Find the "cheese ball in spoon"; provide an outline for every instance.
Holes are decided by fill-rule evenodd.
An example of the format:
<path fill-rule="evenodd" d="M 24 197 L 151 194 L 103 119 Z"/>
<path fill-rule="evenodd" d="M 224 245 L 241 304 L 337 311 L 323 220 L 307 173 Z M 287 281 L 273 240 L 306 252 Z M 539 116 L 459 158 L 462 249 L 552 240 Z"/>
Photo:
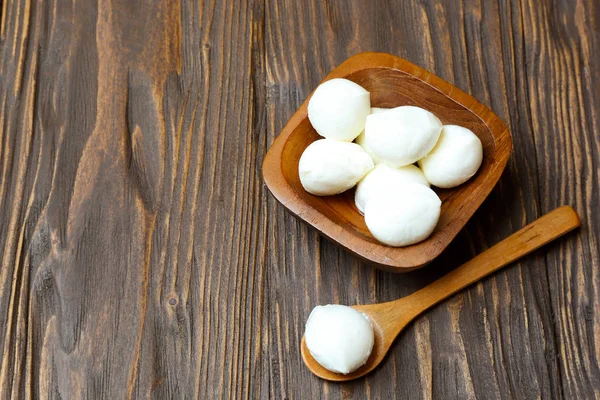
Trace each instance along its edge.
<path fill-rule="evenodd" d="M 386 193 L 392 190 L 401 190 L 403 185 L 407 183 L 417 183 L 429 187 L 429 183 L 420 169 L 413 164 L 402 167 L 393 167 L 386 164 L 377 164 L 357 185 L 355 195 L 355 203 L 360 213 L 364 215 L 364 209 L 370 198 L 377 196 L 385 196 Z"/>
<path fill-rule="evenodd" d="M 406 246 L 420 242 L 430 236 L 438 222 L 441 210 L 441 201 L 434 191 L 424 185 L 416 183 L 407 183 L 398 190 L 391 190 L 383 196 L 375 196 L 368 201 L 365 208 L 365 221 L 369 230 L 377 240 L 390 246 L 397 247 Z"/>
<path fill-rule="evenodd" d="M 383 112 L 369 115 L 366 119 L 364 144 L 381 161 L 397 167 L 412 164 L 426 155 L 435 145 L 439 137 L 442 127 L 440 120 L 432 113 L 422 108 L 411 106 L 402 106 Z"/>
<path fill-rule="evenodd" d="M 372 326 L 367 316 L 348 306 L 331 304 L 324 306 L 318 306 L 313 309 L 306 323 L 305 336 L 306 345 L 312 357 L 325 368 L 336 373 L 347 374 L 357 369 L 366 363 L 371 353 L 374 342 L 374 334 Z"/>
<path fill-rule="evenodd" d="M 325 82 L 318 86 L 308 103 L 308 117 L 312 125 L 319 135 L 329 139 L 351 142 L 358 136 L 365 127 L 366 119 L 370 112 L 370 93 L 359 85 L 349 80 L 341 78 L 336 78 Z"/>
<path fill-rule="evenodd" d="M 427 179 L 431 184 L 440 188 L 450 188 L 455 187 L 465 182 L 475 174 L 481 165 L 483 157 L 483 150 L 481 141 L 473 132 L 466 128 L 454 125 L 445 125 L 442 130 L 440 137 L 436 145 L 429 154 L 420 160 L 418 163 Z"/>
<path fill-rule="evenodd" d="M 320 139 L 310 144 L 300 157 L 298 170 L 301 183 L 306 191 L 314 195 L 323 196 L 338 194 L 351 188 L 369 172 L 374 166 L 372 159 L 360 146 L 354 143 L 343 142 L 327 139 Z"/>

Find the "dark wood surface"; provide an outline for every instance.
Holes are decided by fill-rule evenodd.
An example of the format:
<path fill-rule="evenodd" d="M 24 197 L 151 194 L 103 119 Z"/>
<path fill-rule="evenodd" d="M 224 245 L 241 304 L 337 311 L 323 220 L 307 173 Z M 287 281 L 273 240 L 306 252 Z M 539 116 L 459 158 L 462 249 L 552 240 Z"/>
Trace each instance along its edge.
<path fill-rule="evenodd" d="M 410 1 L 287 0 L 225 1 L 122 1 L 4 0 L 0 11 L 0 398 L 294 398 L 446 398 L 518 399 L 541 398 L 589 399 L 600 397 L 600 195 L 600 2 L 594 0 Z M 372 269 L 282 210 L 262 184 L 260 166 L 268 146 L 306 96 L 331 69 L 351 55 L 365 50 L 393 53 L 435 73 L 494 109 L 513 133 L 514 151 L 504 175 L 486 202 L 438 260 L 419 272 L 397 275 Z M 326 383 L 311 375 L 301 362 L 299 346 L 306 317 L 314 305 L 332 302 L 350 304 L 389 301 L 411 293 L 560 204 L 572 204 L 581 217 L 583 228 L 440 304 L 406 328 L 379 369 L 365 379 L 345 384 Z"/>

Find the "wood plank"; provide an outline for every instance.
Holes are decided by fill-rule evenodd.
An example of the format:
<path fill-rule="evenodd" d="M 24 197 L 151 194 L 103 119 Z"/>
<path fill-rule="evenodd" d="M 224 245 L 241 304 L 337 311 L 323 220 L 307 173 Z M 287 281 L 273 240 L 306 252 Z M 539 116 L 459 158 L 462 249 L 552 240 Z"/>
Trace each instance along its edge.
<path fill-rule="evenodd" d="M 592 1 L 569 2 L 556 0 L 551 8 L 540 9 L 537 2 L 529 1 L 523 3 L 524 32 L 526 37 L 525 58 L 526 86 L 533 123 L 532 130 L 536 142 L 541 208 L 545 211 L 564 203 L 572 204 L 579 212 L 583 226 L 579 235 L 574 235 L 546 253 L 552 307 L 558 344 L 557 353 L 549 353 L 547 357 L 556 357 L 559 363 L 564 399 L 600 398 L 600 253 L 600 219 L 597 210 L 600 199 L 600 135 L 600 67 L 598 63 L 600 3 Z"/>
<path fill-rule="evenodd" d="M 148 398 L 211 397 L 216 393 L 236 398 L 253 396 L 265 384 L 261 370 L 261 333 L 266 225 L 259 165 L 266 146 L 261 124 L 264 117 L 264 74 L 260 63 L 263 17 L 262 2 L 148 2 L 38 1 L 22 0 L 4 3 L 0 73 L 0 255 L 0 298 L 1 398 Z"/>
<path fill-rule="evenodd" d="M 271 203 L 270 210 L 277 215 L 270 222 L 272 256 L 268 268 L 268 302 L 271 327 L 269 352 L 272 384 L 271 397 L 328 397 L 413 398 L 418 392 L 422 398 L 503 398 L 556 397 L 561 393 L 556 359 L 546 356 L 556 351 L 544 255 L 538 253 L 441 305 L 420 319 L 401 336 L 383 366 L 363 381 L 338 385 L 320 381 L 302 369 L 297 352 L 304 322 L 313 306 L 330 302 L 352 304 L 391 300 L 412 292 L 535 218 L 539 213 L 538 185 L 535 170 L 535 147 L 527 105 L 521 102 L 525 92 L 523 24 L 519 4 L 470 1 L 458 4 L 452 1 L 411 3 L 322 1 L 268 1 L 266 21 L 268 107 L 270 119 L 268 125 L 269 141 L 275 136 L 294 111 L 328 71 L 350 55 L 362 51 L 384 51 L 398 55 L 431 70 L 486 103 L 506 121 L 515 138 L 513 158 L 499 185 L 451 247 L 440 259 L 422 271 L 401 276 L 375 271 L 326 241 Z"/>

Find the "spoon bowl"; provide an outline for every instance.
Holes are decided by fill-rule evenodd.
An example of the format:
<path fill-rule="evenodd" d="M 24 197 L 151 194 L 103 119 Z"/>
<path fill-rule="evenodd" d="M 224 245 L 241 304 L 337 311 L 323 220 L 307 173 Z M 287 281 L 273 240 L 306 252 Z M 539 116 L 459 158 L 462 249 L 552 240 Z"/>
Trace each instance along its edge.
<path fill-rule="evenodd" d="M 374 331 L 374 343 L 372 352 L 366 363 L 358 369 L 348 374 L 338 374 L 324 368 L 312 357 L 303 337 L 301 347 L 302 360 L 312 373 L 324 379 L 332 381 L 349 381 L 363 376 L 372 371 L 381 363 L 398 334 L 415 318 L 441 301 L 555 239 L 576 228 L 580 225 L 579 217 L 570 206 L 562 206 L 543 216 L 439 279 L 410 295 L 394 301 L 378 304 L 353 306 L 353 308 L 368 316 Z"/>
<path fill-rule="evenodd" d="M 372 351 L 366 363 L 356 370 L 348 374 L 341 374 L 330 371 L 320 365 L 311 355 L 306 345 L 305 338 L 302 338 L 301 349 L 301 354 L 304 362 L 311 371 L 314 374 L 321 378 L 332 381 L 343 381 L 352 380 L 363 376 L 367 374 L 377 367 L 384 359 L 394 340 L 399 333 L 413 318 L 406 320 L 404 325 L 400 327 L 385 323 L 387 315 L 382 315 L 380 312 L 391 308 L 393 305 L 387 306 L 388 303 L 371 305 L 360 305 L 351 307 L 367 315 L 372 325 L 374 333 L 374 342 Z M 399 303 L 401 299 L 391 303 Z"/>

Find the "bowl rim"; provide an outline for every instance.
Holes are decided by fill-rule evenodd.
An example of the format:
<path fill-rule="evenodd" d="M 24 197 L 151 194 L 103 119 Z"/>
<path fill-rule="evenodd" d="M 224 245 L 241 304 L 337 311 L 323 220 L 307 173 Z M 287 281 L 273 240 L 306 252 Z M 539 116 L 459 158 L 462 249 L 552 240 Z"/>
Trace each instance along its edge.
<path fill-rule="evenodd" d="M 444 251 L 488 196 L 497 183 L 505 168 L 512 150 L 512 136 L 505 124 L 490 108 L 478 102 L 475 98 L 434 74 L 406 60 L 388 53 L 366 52 L 352 56 L 331 71 L 320 83 L 336 78 L 344 78 L 363 70 L 377 68 L 387 68 L 397 70 L 416 78 L 475 114 L 488 129 L 492 135 L 495 147 L 495 162 L 485 179 L 476 187 L 480 190 L 471 202 L 471 213 L 460 213 L 454 216 L 456 220 L 445 227 L 447 234 L 443 236 L 443 242 L 434 247 L 428 252 L 412 252 L 411 257 L 389 257 L 384 254 L 391 252 L 398 254 L 405 253 L 414 246 L 396 248 L 368 241 L 343 228 L 323 214 L 319 210 L 304 202 L 296 192 L 288 183 L 283 172 L 281 155 L 285 144 L 292 133 L 301 122 L 308 117 L 307 106 L 314 89 L 292 116 L 269 148 L 263 160 L 262 171 L 265 184 L 274 197 L 290 212 L 313 227 L 321 234 L 340 245 L 355 255 L 379 268 L 394 272 L 406 272 L 423 267 L 432 261 Z M 504 146 L 507 151 L 499 151 Z M 418 244 L 426 243 L 429 239 Z"/>

